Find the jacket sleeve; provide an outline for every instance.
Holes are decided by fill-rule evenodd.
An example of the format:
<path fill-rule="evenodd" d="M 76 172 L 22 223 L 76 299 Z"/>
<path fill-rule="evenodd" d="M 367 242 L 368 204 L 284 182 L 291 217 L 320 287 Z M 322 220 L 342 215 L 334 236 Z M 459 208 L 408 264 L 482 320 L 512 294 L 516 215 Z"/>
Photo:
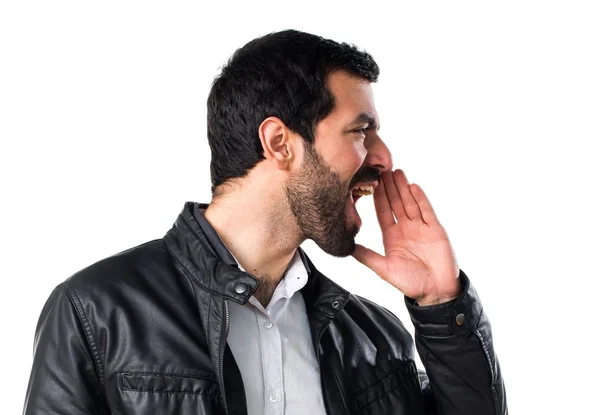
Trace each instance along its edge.
<path fill-rule="evenodd" d="M 76 307 L 68 290 L 68 286 L 61 284 L 53 291 L 43 308 L 37 326 L 34 344 L 33 362 L 23 411 L 24 415 L 45 414 L 108 414 L 96 365 L 85 330 L 89 330 L 87 323 L 83 325 Z"/>
<path fill-rule="evenodd" d="M 466 275 L 461 269 L 459 277 L 462 287 L 462 293 L 457 299 L 439 305 L 419 307 L 412 298 L 405 297 L 405 302 L 415 328 L 415 341 L 417 350 L 426 370 L 420 377 L 426 407 L 431 413 L 441 415 L 467 414 L 488 415 L 508 415 L 504 385 L 499 365 L 493 346 L 491 327 L 477 294 Z"/>

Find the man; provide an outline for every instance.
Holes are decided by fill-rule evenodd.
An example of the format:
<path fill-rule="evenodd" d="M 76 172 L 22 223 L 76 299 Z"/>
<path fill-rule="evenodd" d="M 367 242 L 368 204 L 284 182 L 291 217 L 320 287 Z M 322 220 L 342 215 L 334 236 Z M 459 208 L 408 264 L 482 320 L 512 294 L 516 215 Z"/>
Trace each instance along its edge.
<path fill-rule="evenodd" d="M 210 204 L 187 203 L 167 235 L 97 262 L 75 274 L 55 289 L 44 308 L 36 332 L 34 359 L 24 413 L 109 414 L 507 414 L 504 386 L 492 344 L 491 328 L 471 283 L 458 266 L 446 234 L 421 187 L 409 183 L 402 170 L 392 170 L 392 155 L 378 134 L 379 123 L 370 84 L 378 79 L 379 68 L 370 55 L 351 46 L 297 31 L 283 31 L 255 39 L 237 51 L 214 82 L 208 100 L 208 138 L 212 153 L 211 172 L 213 198 Z M 428 373 L 416 372 L 412 339 L 400 321 L 381 306 L 349 293 L 322 275 L 299 246 L 309 238 L 327 253 L 340 257 L 352 255 L 401 292 L 416 328 L 416 346 Z M 385 247 L 385 257 L 354 243 L 362 222 L 355 208 L 356 200 L 372 193 Z"/>

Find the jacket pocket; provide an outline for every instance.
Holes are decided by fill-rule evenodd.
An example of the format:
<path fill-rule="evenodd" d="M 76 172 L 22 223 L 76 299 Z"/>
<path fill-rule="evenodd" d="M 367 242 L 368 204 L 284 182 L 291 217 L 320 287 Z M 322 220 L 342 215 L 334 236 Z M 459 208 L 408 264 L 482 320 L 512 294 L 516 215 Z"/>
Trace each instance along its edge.
<path fill-rule="evenodd" d="M 423 401 L 416 368 L 414 361 L 407 361 L 378 379 L 375 383 L 360 391 L 353 391 L 353 397 L 349 403 L 349 411 L 352 415 L 375 414 L 388 415 L 386 414 L 403 415 L 423 415 Z"/>
<path fill-rule="evenodd" d="M 196 375 L 149 372 L 124 372 L 119 374 L 119 389 L 123 405 L 123 414 L 155 414 L 159 413 L 172 414 L 218 414 L 222 412 L 219 386 L 213 375 Z"/>

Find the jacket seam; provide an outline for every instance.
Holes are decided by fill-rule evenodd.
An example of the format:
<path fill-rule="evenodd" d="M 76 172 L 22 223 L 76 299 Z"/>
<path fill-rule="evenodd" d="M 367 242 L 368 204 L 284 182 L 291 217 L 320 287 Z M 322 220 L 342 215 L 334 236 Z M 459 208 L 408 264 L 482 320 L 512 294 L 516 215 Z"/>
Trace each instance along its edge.
<path fill-rule="evenodd" d="M 195 291 L 193 288 L 195 279 L 177 257 L 170 248 L 166 240 L 163 239 L 163 243 L 165 247 L 170 254 L 173 259 L 179 264 L 182 269 L 184 277 L 186 277 L 188 281 L 192 287 L 192 291 L 197 305 L 198 303 L 198 299 Z M 209 321 L 210 319 L 210 310 L 212 301 L 212 297 L 208 302 L 208 312 L 206 322 L 204 329 L 205 334 L 205 338 L 208 344 Z M 210 293 L 212 293 L 212 291 L 208 289 L 202 284 L 198 282 L 201 288 Z"/>
<path fill-rule="evenodd" d="M 428 375 L 430 393 L 431 393 L 434 401 L 434 405 L 437 412 L 441 413 L 443 406 L 451 405 L 447 398 L 443 395 L 437 386 L 437 384 L 430 379 L 427 370 L 429 357 L 431 354 L 421 338 L 423 336 L 419 336 L 415 341 L 419 341 L 421 346 L 425 351 L 425 359 L 424 364 L 426 372 Z"/>
<path fill-rule="evenodd" d="M 147 372 L 133 372 L 129 371 L 120 373 L 119 378 L 119 389 L 123 391 L 155 393 L 191 395 L 203 395 L 208 393 L 201 391 L 196 392 L 190 391 L 182 391 L 161 389 L 143 388 L 128 387 L 124 385 L 124 379 L 125 375 L 150 375 L 161 376 L 185 378 L 201 380 L 217 384 L 218 385 L 217 381 L 211 377 L 207 376 L 190 375 L 177 373 Z"/>
<path fill-rule="evenodd" d="M 394 390 L 395 385 L 391 385 L 388 387 L 383 387 L 381 396 L 377 396 L 361 405 L 357 403 L 357 409 L 350 413 L 357 413 L 363 410 L 373 403 L 388 397 L 390 391 Z M 367 388 L 363 389 L 363 392 L 373 387 L 378 384 L 382 383 L 382 380 L 397 372 L 405 366 L 400 366 L 393 370 Z"/>
<path fill-rule="evenodd" d="M 194 277 L 188 269 L 179 259 L 173 252 L 165 241 L 165 245 L 167 249 L 171 255 L 177 262 L 182 268 L 187 275 L 191 278 L 202 288 L 206 291 L 212 294 L 222 298 L 231 298 L 223 294 L 212 291 L 212 290 L 204 285 L 201 281 Z"/>
<path fill-rule="evenodd" d="M 146 375 L 166 377 L 185 378 L 204 380 L 213 382 L 217 382 L 214 376 L 210 375 L 203 375 L 191 374 L 172 372 L 145 371 L 124 371 L 120 373 L 121 377 L 128 375 L 139 375 L 143 376 Z"/>
<path fill-rule="evenodd" d="M 435 387 L 431 384 L 431 380 L 429 378 L 429 374 L 427 373 L 428 361 L 430 354 L 429 350 L 426 348 L 424 348 L 425 354 L 423 361 L 429 384 L 428 385 L 429 389 L 429 393 L 433 401 L 432 406 L 434 406 L 436 412 L 441 412 L 440 409 L 441 404 L 440 403 L 441 399 L 439 399 L 439 395 Z M 423 388 L 419 378 L 419 385 L 423 395 Z"/>
<path fill-rule="evenodd" d="M 208 343 L 208 337 L 209 330 L 211 326 L 210 321 L 211 323 L 212 315 L 211 310 L 214 297 L 211 296 L 208 300 L 207 314 L 205 319 L 206 323 L 206 329 L 207 345 Z M 212 292 L 212 288 L 213 278 L 209 278 L 209 284 L 208 289 L 210 294 Z M 188 223 L 184 220 L 186 226 L 191 229 Z M 223 298 L 223 309 L 225 309 L 225 303 L 224 305 L 225 300 Z M 195 279 L 192 274 L 189 278 Z M 185 270 L 191 275 L 191 271 Z M 202 283 L 198 280 L 201 286 L 202 288 Z M 222 378 L 220 382 L 225 382 Z M 223 395 L 225 390 L 223 385 Z M 216 375 L 219 376 L 219 374 Z"/>
<path fill-rule="evenodd" d="M 181 395 L 206 395 L 208 394 L 204 392 L 200 392 L 178 391 L 159 390 L 151 389 L 135 389 L 123 387 L 121 389 L 122 391 L 133 392 L 156 393 L 164 394 Z"/>
<path fill-rule="evenodd" d="M 106 404 L 108 405 L 105 389 L 104 376 L 104 367 L 91 326 L 83 309 L 82 303 L 74 289 L 66 280 L 63 284 L 66 289 L 66 292 L 77 313 L 79 321 L 83 328 L 86 336 L 86 340 L 91 351 L 96 369 L 96 373 L 102 389 L 102 394 Z"/>
<path fill-rule="evenodd" d="M 316 312 L 322 316 L 327 318 L 331 320 L 336 316 L 328 313 L 326 313 L 317 308 L 313 306 L 312 309 Z"/>
<path fill-rule="evenodd" d="M 213 300 L 212 296 L 211 298 L 208 299 L 208 303 L 206 319 L 205 318 L 206 323 L 205 330 L 205 335 L 207 343 L 208 345 L 208 340 L 209 336 L 208 335 L 210 327 L 211 313 L 211 308 Z"/>
<path fill-rule="evenodd" d="M 196 306 L 198 306 L 199 303 L 198 298 L 196 292 L 194 288 L 194 284 L 191 280 L 191 277 L 185 273 L 183 275 L 187 280 L 189 284 L 192 291 L 192 292 Z M 204 330 L 205 340 L 208 345 L 208 322 L 210 314 L 210 305 L 212 302 L 209 298 L 208 305 L 208 313 L 207 322 L 203 328 Z M 199 312 L 199 316 L 201 317 L 201 315 Z"/>
<path fill-rule="evenodd" d="M 182 221 L 190 231 L 193 235 L 195 235 L 202 244 L 207 249 L 214 255 L 212 256 L 218 257 L 217 253 L 215 251 L 207 240 L 205 240 L 205 236 L 197 232 L 191 226 L 187 220 L 183 215 L 180 215 L 182 219 Z"/>
<path fill-rule="evenodd" d="M 481 332 L 476 328 L 475 333 L 480 342 L 486 358 L 490 372 L 491 378 L 491 383 L 490 387 L 492 395 L 494 402 L 495 410 L 496 414 L 500 414 L 500 405 L 496 389 L 494 385 L 494 381 L 495 377 L 491 359 L 488 348 Z"/>
<path fill-rule="evenodd" d="M 344 394 L 343 394 L 341 386 L 337 377 L 336 373 L 331 364 L 332 363 L 328 363 L 330 368 L 341 398 L 344 409 L 344 413 L 349 414 L 349 411 L 346 403 L 346 399 Z"/>
<path fill-rule="evenodd" d="M 409 364 L 408 361 L 404 361 L 398 366 L 388 372 L 384 374 L 380 377 L 377 377 L 377 380 L 370 385 L 364 388 L 357 390 L 353 390 L 354 395 L 358 395 L 362 394 L 372 388 L 381 383 L 386 379 L 403 369 Z"/>

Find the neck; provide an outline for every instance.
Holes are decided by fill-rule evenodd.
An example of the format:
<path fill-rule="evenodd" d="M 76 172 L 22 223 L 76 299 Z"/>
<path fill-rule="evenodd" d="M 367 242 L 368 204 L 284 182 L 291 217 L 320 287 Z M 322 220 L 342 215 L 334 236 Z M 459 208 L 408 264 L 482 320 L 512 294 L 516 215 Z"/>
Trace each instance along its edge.
<path fill-rule="evenodd" d="M 225 245 L 246 271 L 259 279 L 260 285 L 254 295 L 266 308 L 275 289 L 282 278 L 299 245 L 303 242 L 302 235 L 284 197 L 269 189 L 254 189 L 245 186 L 221 197 L 216 201 L 210 203 L 204 215 L 207 220 L 219 235 Z"/>

